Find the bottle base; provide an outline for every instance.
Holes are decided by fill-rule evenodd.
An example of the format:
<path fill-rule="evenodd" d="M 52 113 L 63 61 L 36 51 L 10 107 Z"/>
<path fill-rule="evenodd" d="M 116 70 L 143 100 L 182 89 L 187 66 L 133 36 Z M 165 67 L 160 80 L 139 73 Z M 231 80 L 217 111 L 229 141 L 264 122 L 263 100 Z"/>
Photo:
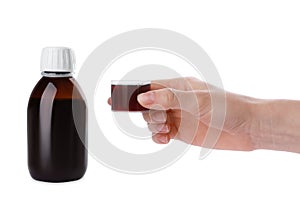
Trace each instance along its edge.
<path fill-rule="evenodd" d="M 85 175 L 79 176 L 81 177 L 77 177 L 62 179 L 52 179 L 46 178 L 36 177 L 31 175 L 32 179 L 34 179 L 36 181 L 51 183 L 63 183 L 77 181 L 81 180 L 84 176 Z"/>
<path fill-rule="evenodd" d="M 74 170 L 62 171 L 59 172 L 59 170 L 55 171 L 48 172 L 46 171 L 42 171 L 38 169 L 31 167 L 29 169 L 29 173 L 32 178 L 37 181 L 53 183 L 59 183 L 76 181 L 84 177 L 86 170 L 87 167 L 73 171 Z"/>

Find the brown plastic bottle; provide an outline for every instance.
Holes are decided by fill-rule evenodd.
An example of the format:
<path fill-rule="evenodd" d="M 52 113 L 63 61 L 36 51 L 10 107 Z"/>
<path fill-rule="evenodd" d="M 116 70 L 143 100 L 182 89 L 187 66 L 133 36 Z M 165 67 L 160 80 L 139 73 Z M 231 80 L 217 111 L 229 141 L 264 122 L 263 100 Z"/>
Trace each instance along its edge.
<path fill-rule="evenodd" d="M 28 153 L 28 164 L 30 175 L 37 180 L 51 182 L 60 182 L 71 181 L 79 179 L 84 175 L 87 167 L 87 151 L 85 147 L 87 136 L 87 110 L 84 98 L 76 81 L 72 76 L 73 64 L 73 56 L 72 51 L 68 48 L 56 47 L 48 48 L 43 49 L 42 58 L 42 77 L 33 90 L 29 100 L 27 114 Z"/>

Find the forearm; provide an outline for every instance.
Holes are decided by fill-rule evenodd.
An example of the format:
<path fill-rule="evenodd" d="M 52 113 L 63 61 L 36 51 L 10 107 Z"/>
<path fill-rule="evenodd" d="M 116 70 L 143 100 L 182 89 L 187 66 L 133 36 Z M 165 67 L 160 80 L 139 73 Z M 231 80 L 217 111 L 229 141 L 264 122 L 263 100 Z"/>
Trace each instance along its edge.
<path fill-rule="evenodd" d="M 266 149 L 286 151 L 300 153 L 300 101 L 286 100 L 257 100 L 253 105 L 253 126 L 251 134 L 252 141 L 255 149 Z"/>

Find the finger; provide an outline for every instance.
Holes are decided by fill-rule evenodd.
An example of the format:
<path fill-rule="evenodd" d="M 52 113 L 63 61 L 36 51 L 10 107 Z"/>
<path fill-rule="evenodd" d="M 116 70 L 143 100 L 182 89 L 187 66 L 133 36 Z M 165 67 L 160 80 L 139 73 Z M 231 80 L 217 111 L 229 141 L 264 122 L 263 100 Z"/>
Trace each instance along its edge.
<path fill-rule="evenodd" d="M 145 107 L 150 109 L 156 105 L 160 105 L 160 107 L 155 106 L 160 110 L 179 109 L 184 110 L 193 114 L 197 114 L 205 110 L 205 112 L 210 109 L 210 93 L 207 91 L 197 90 L 199 91 L 183 91 L 167 88 L 155 90 L 144 93 L 138 95 L 138 100 L 141 105 Z"/>
<path fill-rule="evenodd" d="M 167 134 L 156 134 L 152 136 L 152 140 L 156 143 L 161 144 L 165 144 L 169 143 L 170 139 L 170 136 Z"/>
<path fill-rule="evenodd" d="M 177 130 L 176 126 L 172 126 L 171 124 L 168 124 L 168 126 L 170 130 L 168 133 L 153 133 L 152 136 L 152 140 L 157 143 L 160 144 L 167 144 L 170 140 L 171 139 L 179 139 L 181 138 L 177 138 L 178 134 L 178 128 Z"/>
<path fill-rule="evenodd" d="M 151 91 L 145 93 L 139 94 L 137 98 L 139 103 L 143 106 L 150 109 L 157 105 L 159 105 L 165 110 L 173 108 L 178 107 L 178 103 L 174 93 L 173 89 L 167 88 L 162 88 L 164 89 L 160 89 Z"/>
<path fill-rule="evenodd" d="M 165 111 L 161 110 L 149 110 L 149 112 L 144 112 L 143 115 L 144 120 L 148 123 L 165 123 L 167 119 L 167 115 Z"/>
<path fill-rule="evenodd" d="M 167 124 L 163 123 L 159 124 L 148 124 L 148 129 L 153 133 L 168 133 L 170 130 L 169 126 Z"/>
<path fill-rule="evenodd" d="M 112 105 L 111 97 L 109 97 L 107 101 L 108 104 L 111 105 Z"/>

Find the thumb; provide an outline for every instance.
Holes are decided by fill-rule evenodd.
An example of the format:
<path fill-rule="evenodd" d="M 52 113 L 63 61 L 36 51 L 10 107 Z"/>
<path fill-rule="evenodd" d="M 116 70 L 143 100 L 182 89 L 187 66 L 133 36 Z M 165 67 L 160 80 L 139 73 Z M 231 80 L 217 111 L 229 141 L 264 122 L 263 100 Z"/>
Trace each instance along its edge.
<path fill-rule="evenodd" d="M 175 95 L 176 90 L 169 88 L 164 88 L 162 89 L 154 90 L 141 94 L 138 95 L 137 99 L 140 104 L 144 107 L 149 108 L 153 108 L 154 105 L 159 105 L 165 110 L 178 108 L 178 102 Z"/>
<path fill-rule="evenodd" d="M 159 105 L 163 108 L 158 108 L 161 109 L 165 110 L 172 109 L 179 109 L 184 110 L 188 112 L 195 113 L 195 111 L 199 111 L 199 106 L 202 102 L 198 101 L 203 100 L 201 95 L 197 92 L 191 91 L 184 91 L 168 88 L 164 88 L 162 89 L 154 90 L 144 93 L 140 94 L 137 98 L 139 103 L 144 107 L 151 109 L 152 108 L 156 105 Z M 201 99 L 198 98 L 200 97 Z"/>

